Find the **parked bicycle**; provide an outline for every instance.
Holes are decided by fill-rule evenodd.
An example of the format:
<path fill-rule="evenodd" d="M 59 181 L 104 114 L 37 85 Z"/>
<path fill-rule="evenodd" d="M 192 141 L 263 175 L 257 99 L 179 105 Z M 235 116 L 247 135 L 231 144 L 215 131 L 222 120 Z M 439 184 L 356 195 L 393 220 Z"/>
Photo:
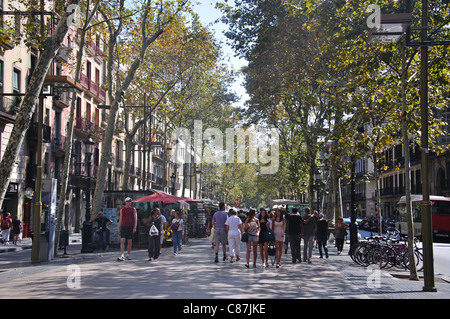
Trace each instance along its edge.
<path fill-rule="evenodd" d="M 376 264 L 380 266 L 380 268 L 391 268 L 393 267 L 405 269 L 409 269 L 410 265 L 407 240 L 405 238 L 401 238 L 398 231 L 388 231 L 385 237 L 377 236 L 366 237 L 366 241 L 361 241 L 355 249 L 352 259 L 361 266 L 368 266 L 372 264 Z M 414 244 L 414 251 L 417 272 L 423 270 L 423 255 L 421 249 L 417 246 L 418 239 L 415 237 Z"/>

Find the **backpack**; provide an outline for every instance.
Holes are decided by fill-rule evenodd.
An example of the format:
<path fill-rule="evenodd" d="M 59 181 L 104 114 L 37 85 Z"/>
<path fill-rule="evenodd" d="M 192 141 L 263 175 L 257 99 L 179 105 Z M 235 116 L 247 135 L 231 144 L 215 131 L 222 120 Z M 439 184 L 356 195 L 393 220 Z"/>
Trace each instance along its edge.
<path fill-rule="evenodd" d="M 4 230 L 9 229 L 10 227 L 10 218 L 8 218 L 4 217 L 3 219 L 2 217 L 1 225 L 1 229 Z"/>

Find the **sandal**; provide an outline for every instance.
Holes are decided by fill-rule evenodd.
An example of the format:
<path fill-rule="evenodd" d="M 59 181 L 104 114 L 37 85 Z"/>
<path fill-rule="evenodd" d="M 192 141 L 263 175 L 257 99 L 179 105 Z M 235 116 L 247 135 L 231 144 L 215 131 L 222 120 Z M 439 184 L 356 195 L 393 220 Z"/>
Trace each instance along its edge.
<path fill-rule="evenodd" d="M 248 268 L 249 268 L 249 264 L 245 264 L 245 267 Z"/>

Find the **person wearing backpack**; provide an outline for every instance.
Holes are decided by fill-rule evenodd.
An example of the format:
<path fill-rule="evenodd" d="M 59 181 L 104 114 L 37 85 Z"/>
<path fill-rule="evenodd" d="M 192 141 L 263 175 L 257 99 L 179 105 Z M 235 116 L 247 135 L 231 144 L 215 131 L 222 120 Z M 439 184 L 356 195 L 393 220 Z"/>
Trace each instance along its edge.
<path fill-rule="evenodd" d="M 9 212 L 6 212 L 3 217 L 1 222 L 2 236 L 2 240 L 5 245 L 9 244 L 9 240 L 10 232 L 12 225 L 12 220 L 10 216 L 11 216 Z"/>

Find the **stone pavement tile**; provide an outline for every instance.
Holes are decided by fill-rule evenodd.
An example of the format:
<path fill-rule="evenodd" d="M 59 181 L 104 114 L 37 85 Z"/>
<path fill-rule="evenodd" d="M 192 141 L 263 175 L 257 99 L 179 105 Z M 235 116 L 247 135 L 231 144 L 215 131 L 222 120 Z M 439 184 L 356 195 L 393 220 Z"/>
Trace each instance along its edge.
<path fill-rule="evenodd" d="M 314 249 L 312 263 L 291 264 L 289 255 L 283 254 L 282 267 L 278 269 L 271 265 L 262 269 L 258 251 L 257 269 L 245 269 L 245 246 L 241 245 L 241 261 L 230 264 L 229 259 L 225 262 L 214 263 L 214 254 L 207 239 L 192 239 L 184 247 L 182 253 L 176 256 L 172 255 L 172 248 L 164 248 L 162 256 L 155 262 L 149 262 L 146 249 L 136 249 L 132 251 L 132 261 L 117 262 L 118 252 L 117 247 L 103 253 L 81 254 L 79 244 L 69 246 L 67 258 L 60 258 L 34 266 L 19 267 L 0 272 L 0 294 L 9 298 L 72 298 L 123 299 L 127 298 L 140 299 L 146 298 L 173 299 L 363 299 L 415 299 L 450 298 L 450 284 L 437 283 L 438 293 L 422 293 L 423 282 L 414 282 L 394 277 L 385 272 L 372 267 L 366 268 L 355 264 L 348 255 L 337 255 L 331 246 L 329 259 L 319 259 Z M 0 255 L 0 265 L 5 260 Z M 77 280 L 80 285 L 76 288 Z"/>
<path fill-rule="evenodd" d="M 436 277 L 436 284 L 437 292 L 424 292 L 422 288 L 424 284 L 423 280 L 417 281 L 411 281 L 407 279 L 398 278 L 393 275 L 400 273 L 404 274 L 406 273 L 393 270 L 381 270 L 376 266 L 363 267 L 354 263 L 348 255 L 344 254 L 337 256 L 331 254 L 333 265 L 339 271 L 341 275 L 357 286 L 365 294 L 372 299 L 450 299 L 450 283 L 443 281 Z"/>

